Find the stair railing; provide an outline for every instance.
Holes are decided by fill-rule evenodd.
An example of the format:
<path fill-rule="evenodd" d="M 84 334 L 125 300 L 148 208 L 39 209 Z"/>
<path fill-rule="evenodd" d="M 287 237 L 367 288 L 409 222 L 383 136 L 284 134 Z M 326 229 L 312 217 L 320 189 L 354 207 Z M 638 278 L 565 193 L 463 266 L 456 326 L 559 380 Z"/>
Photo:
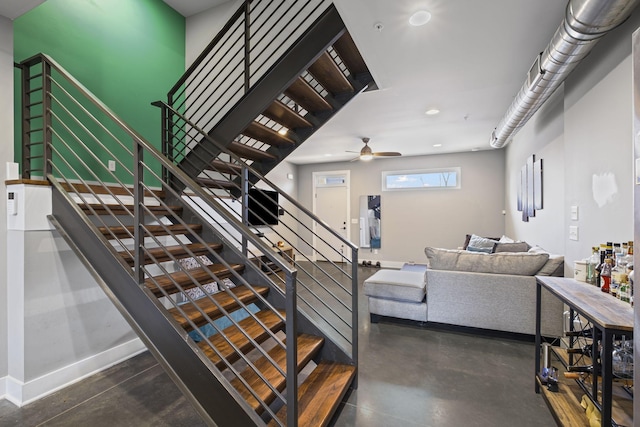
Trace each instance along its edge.
<path fill-rule="evenodd" d="M 163 125 L 162 135 L 169 135 L 175 141 L 174 150 L 180 156 L 195 141 L 207 139 L 216 150 L 207 153 L 213 158 L 210 168 L 200 175 L 199 180 L 209 186 L 207 192 L 240 221 L 245 224 L 276 250 L 280 243 L 294 250 L 299 259 L 292 261 L 298 272 L 297 278 L 301 308 L 310 317 L 351 356 L 349 363 L 357 364 L 357 280 L 358 248 L 292 197 L 221 144 L 215 141 L 181 114 L 162 101 L 153 104 L 162 109 Z M 236 239 L 244 254 L 250 256 L 245 242 Z M 272 279 L 283 288 L 283 280 L 276 275 Z M 268 198 L 278 193 L 278 202 Z M 223 224 L 217 222 L 217 228 L 224 228 Z"/>
<path fill-rule="evenodd" d="M 190 119 L 194 125 L 201 129 L 211 130 L 290 47 L 327 8 L 332 2 L 328 0 L 303 0 L 299 1 L 279 0 L 246 0 L 236 11 L 227 23 L 213 39 L 168 93 L 168 105 Z M 166 146 L 163 151 L 173 160 L 171 146 Z"/>
<path fill-rule="evenodd" d="M 23 75 L 23 151 L 29 153 L 23 164 L 23 178 L 47 178 L 51 183 L 65 208 L 54 212 L 52 221 L 61 225 L 61 233 L 75 228 L 78 220 L 138 285 L 136 289 L 120 289 L 121 283 L 111 284 L 105 290 L 121 310 L 148 346 L 205 418 L 223 426 L 244 419 L 259 425 L 262 419 L 272 419 L 283 425 L 274 412 L 275 402 L 263 400 L 203 329 L 206 324 L 270 387 L 276 400 L 287 406 L 287 425 L 297 425 L 297 344 L 295 339 L 283 341 L 233 291 L 234 286 L 245 286 L 260 305 L 279 314 L 270 294 L 267 299 L 248 280 L 254 278 L 269 285 L 284 300 L 286 325 L 287 337 L 296 337 L 300 326 L 310 325 L 327 332 L 345 352 L 348 362 L 357 365 L 357 247 L 342 239 L 352 254 L 340 254 L 340 263 L 316 250 L 316 260 L 307 251 L 313 245 L 309 236 L 321 237 L 313 230 L 312 221 L 334 237 L 341 238 L 296 201 L 263 177 L 261 186 L 275 190 L 284 200 L 278 206 L 289 220 L 277 226 L 259 227 L 247 225 L 249 213 L 260 214 L 249 206 L 251 199 L 248 175 L 257 173 L 221 147 L 221 155 L 240 165 L 240 173 L 219 170 L 221 176 L 227 175 L 224 197 L 205 190 L 124 122 L 50 57 L 40 54 L 21 63 Z M 187 291 L 194 288 L 202 290 L 209 304 L 213 304 L 286 379 L 286 396 L 268 382 L 252 362 Z M 230 315 L 231 310 L 223 306 L 204 289 L 202 282 L 216 282 L 233 301 L 234 306 L 242 309 L 260 325 L 277 345 L 286 350 L 286 369 L 282 369 Z M 149 296 L 156 310 L 164 314 L 180 339 L 166 349 L 149 337 L 171 335 L 155 325 L 144 327 L 134 309 L 125 309 L 130 292 L 142 292 Z M 188 345 L 219 383 L 201 392 L 189 386 L 200 379 L 188 376 L 196 369 L 184 369 L 185 356 L 173 348 Z M 170 112 L 182 122 L 173 121 L 171 132 L 183 133 L 186 139 L 204 137 L 203 132 L 175 111 Z M 239 394 L 238 389 L 246 390 L 257 402 L 264 416 L 261 420 Z M 161 175 L 159 168 L 165 168 L 186 190 L 179 194 Z M 180 263 L 181 257 L 172 252 L 175 247 L 198 264 L 199 269 L 191 270 Z M 284 259 L 277 241 L 289 243 L 298 259 Z M 225 248 L 222 254 L 208 246 L 214 236 Z M 89 245 L 86 250 L 99 262 L 96 245 Z M 219 407 L 227 392 L 233 397 L 233 403 Z M 207 248 L 204 253 L 195 251 L 190 243 L 197 243 Z M 202 230 L 182 218 L 193 218 L 203 226 Z M 245 190 L 238 193 L 237 182 L 239 176 Z M 264 201 L 253 200 L 254 206 L 265 208 Z M 106 165 L 109 159 L 115 161 L 116 171 Z M 228 371 L 234 379 L 230 381 L 221 374 Z M 239 215 L 233 203 L 243 205 Z M 210 401 L 217 390 L 219 402 Z M 347 326 L 335 325 L 337 317 Z M 298 309 L 305 313 L 305 317 L 298 317 Z M 174 226 L 181 226 L 183 231 L 175 231 Z M 246 264 L 244 272 L 237 264 Z M 318 257 L 329 262 L 317 263 Z"/>

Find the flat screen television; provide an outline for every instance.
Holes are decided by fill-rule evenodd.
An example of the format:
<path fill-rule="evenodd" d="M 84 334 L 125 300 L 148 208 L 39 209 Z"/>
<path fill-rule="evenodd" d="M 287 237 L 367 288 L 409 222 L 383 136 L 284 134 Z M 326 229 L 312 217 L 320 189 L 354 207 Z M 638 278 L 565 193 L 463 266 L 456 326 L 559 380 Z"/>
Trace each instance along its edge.
<path fill-rule="evenodd" d="M 248 216 L 248 223 L 253 226 L 276 225 L 278 224 L 279 205 L 279 195 L 276 191 L 256 189 L 249 189 Z"/>

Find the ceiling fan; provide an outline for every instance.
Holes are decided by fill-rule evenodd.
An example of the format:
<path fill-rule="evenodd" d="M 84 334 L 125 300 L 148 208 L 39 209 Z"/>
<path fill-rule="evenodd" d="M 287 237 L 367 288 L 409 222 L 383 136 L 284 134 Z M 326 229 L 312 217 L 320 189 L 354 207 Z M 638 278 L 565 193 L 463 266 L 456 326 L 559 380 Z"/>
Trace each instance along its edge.
<path fill-rule="evenodd" d="M 353 161 L 360 160 L 364 161 L 368 161 L 376 157 L 390 157 L 401 156 L 401 153 L 397 152 L 373 152 L 371 148 L 368 145 L 370 138 L 366 137 L 362 137 L 362 141 L 365 145 L 364 146 L 359 153 L 359 156 L 352 160 Z M 347 151 L 350 152 L 355 152 L 353 151 Z"/>

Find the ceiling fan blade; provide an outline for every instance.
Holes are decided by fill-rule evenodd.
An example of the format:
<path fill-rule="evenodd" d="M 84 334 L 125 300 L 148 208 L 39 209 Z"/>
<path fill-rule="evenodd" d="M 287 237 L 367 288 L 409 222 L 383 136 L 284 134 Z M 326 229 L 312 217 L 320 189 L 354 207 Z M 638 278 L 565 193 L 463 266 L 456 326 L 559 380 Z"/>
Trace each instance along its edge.
<path fill-rule="evenodd" d="M 374 151 L 373 156 L 378 157 L 386 157 L 401 156 L 401 153 L 397 152 L 375 152 Z"/>
<path fill-rule="evenodd" d="M 359 154 L 361 152 L 359 151 L 355 151 L 345 150 L 345 152 L 350 153 L 355 153 Z"/>
<path fill-rule="evenodd" d="M 359 160 L 360 159 L 359 155 L 358 157 L 356 157 L 349 161 L 350 162 L 354 162 Z"/>

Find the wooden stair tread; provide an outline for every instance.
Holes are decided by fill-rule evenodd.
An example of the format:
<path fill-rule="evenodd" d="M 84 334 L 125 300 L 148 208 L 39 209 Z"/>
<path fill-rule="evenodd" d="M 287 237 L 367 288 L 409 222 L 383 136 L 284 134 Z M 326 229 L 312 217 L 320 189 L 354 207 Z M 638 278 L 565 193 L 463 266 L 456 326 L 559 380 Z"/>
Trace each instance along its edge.
<path fill-rule="evenodd" d="M 190 235 L 194 233 L 199 233 L 202 229 L 202 225 L 196 224 L 189 224 L 186 226 L 179 224 L 171 224 L 169 225 L 145 225 L 146 230 L 151 234 L 155 236 L 170 235 Z M 107 239 L 120 238 L 132 238 L 134 234 L 134 226 L 114 226 L 112 227 L 98 227 L 99 232 L 104 235 Z"/>
<path fill-rule="evenodd" d="M 261 150 L 248 146 L 236 141 L 234 141 L 229 145 L 229 149 L 235 154 L 242 158 L 243 158 L 255 161 L 269 161 L 276 160 L 276 156 Z"/>
<path fill-rule="evenodd" d="M 168 310 L 175 320 L 186 330 L 192 330 L 189 320 L 199 326 L 206 324 L 207 320 L 200 310 L 205 313 L 213 320 L 223 316 L 223 314 L 216 304 L 210 300 L 213 299 L 223 308 L 228 312 L 237 309 L 239 306 L 238 302 L 226 291 L 221 291 L 211 295 L 211 299 L 204 297 L 194 301 L 194 303 L 187 303 L 180 306 L 180 308 L 187 317 L 185 318 L 181 312 L 175 307 Z M 249 304 L 257 299 L 256 294 L 248 287 L 241 285 L 229 289 L 230 293 L 245 304 Z M 254 291 L 261 295 L 268 293 L 269 288 L 265 286 L 255 286 Z"/>
<path fill-rule="evenodd" d="M 87 185 L 80 183 L 61 183 L 60 184 L 65 191 L 86 194 L 96 193 L 94 194 L 133 196 L 134 191 L 132 187 L 115 186 L 92 184 Z M 145 190 L 145 196 L 153 197 L 163 199 L 167 196 L 163 190 L 152 190 L 154 191 Z"/>
<path fill-rule="evenodd" d="M 218 253 L 222 248 L 223 244 L 213 244 L 191 243 L 193 244 L 175 245 L 148 249 L 145 253 L 144 262 L 146 264 L 153 262 L 152 257 L 158 262 L 170 261 L 172 256 L 177 259 L 191 257 L 189 251 L 196 256 L 208 254 L 210 249 Z M 120 252 L 121 255 L 129 265 L 134 266 L 134 258 L 130 252 Z"/>
<path fill-rule="evenodd" d="M 297 340 L 297 372 L 299 372 L 320 350 L 324 342 L 324 338 L 306 334 L 300 334 Z M 252 368 L 248 367 L 240 374 L 264 403 L 269 404 L 275 399 L 276 395 L 264 380 L 263 381 Z M 286 387 L 286 379 L 266 357 L 263 356 L 254 362 L 254 366 L 271 385 L 280 392 Z M 234 378 L 231 383 L 242 396 L 247 401 L 254 411 L 261 413 L 265 410 L 260 403 L 238 378 Z M 284 371 L 286 371 L 286 350 L 279 346 L 277 346 L 268 351 L 269 355 L 278 366 Z"/>
<path fill-rule="evenodd" d="M 270 337 L 269 331 L 267 331 L 251 317 L 247 317 L 238 323 L 238 327 L 233 325 L 226 328 L 222 331 L 227 337 L 241 352 L 246 353 L 253 349 L 252 342 L 238 329 L 240 328 L 256 342 L 261 343 Z M 229 343 L 221 334 L 216 334 L 208 338 L 210 342 L 220 352 L 222 359 L 213 350 L 206 341 L 199 342 L 198 346 L 215 365 L 219 369 L 224 369 L 226 366 L 224 359 L 230 364 L 238 360 L 240 356 Z M 264 310 L 255 314 L 258 319 L 272 332 L 276 332 L 284 328 L 285 322 L 274 312 L 270 310 Z M 284 313 L 280 312 L 280 315 L 284 317 Z"/>
<path fill-rule="evenodd" d="M 298 426 L 327 426 L 350 385 L 355 374 L 355 366 L 322 361 L 298 388 Z M 286 406 L 283 406 L 276 415 L 286 426 Z M 267 426 L 278 426 L 277 422 L 273 419 Z"/>
<path fill-rule="evenodd" d="M 286 95 L 308 111 L 314 113 L 333 110 L 331 106 L 316 90 L 314 90 L 311 86 L 304 78 L 298 77 L 284 92 Z"/>
<path fill-rule="evenodd" d="M 333 94 L 337 94 L 354 91 L 353 87 L 347 78 L 340 69 L 329 53 L 325 51 L 309 68 L 309 71 L 320 84 L 328 91 Z"/>
<path fill-rule="evenodd" d="M 286 147 L 296 144 L 293 140 L 286 135 L 281 135 L 276 131 L 258 122 L 254 121 L 242 132 L 242 134 L 272 146 L 282 147 Z"/>
<path fill-rule="evenodd" d="M 212 189 L 238 189 L 238 185 L 231 181 L 218 179 L 214 179 L 202 177 L 198 177 L 196 180 L 201 186 Z"/>
<path fill-rule="evenodd" d="M 98 215 L 124 215 L 129 214 L 133 215 L 134 205 L 106 204 L 79 204 L 80 208 L 87 214 L 93 214 L 93 212 Z M 167 208 L 157 205 L 146 205 L 144 210 L 146 214 L 152 213 L 158 215 L 180 215 L 183 209 L 179 206 L 167 206 Z"/>
<path fill-rule="evenodd" d="M 352 38 L 348 32 L 346 32 L 332 45 L 344 63 L 352 74 L 360 74 L 369 72 L 368 68 Z"/>
<path fill-rule="evenodd" d="M 208 169 L 220 173 L 226 173 L 238 175 L 242 172 L 242 166 L 238 164 L 234 164 L 217 159 L 211 162 L 211 167 Z"/>
<path fill-rule="evenodd" d="M 169 294 L 177 293 L 182 291 L 176 286 L 178 285 L 183 289 L 189 289 L 196 286 L 193 281 L 204 284 L 213 282 L 212 274 L 221 279 L 231 276 L 232 272 L 224 264 L 213 264 L 208 266 L 194 269 L 188 271 L 177 271 L 167 275 L 156 276 L 145 280 L 145 286 L 157 296 L 164 296 L 162 289 Z M 241 273 L 245 267 L 243 264 L 229 264 L 232 270 Z"/>
<path fill-rule="evenodd" d="M 306 119 L 281 102 L 282 101 L 274 100 L 262 114 L 266 117 L 285 126 L 289 129 L 312 127 L 312 124 Z"/>

